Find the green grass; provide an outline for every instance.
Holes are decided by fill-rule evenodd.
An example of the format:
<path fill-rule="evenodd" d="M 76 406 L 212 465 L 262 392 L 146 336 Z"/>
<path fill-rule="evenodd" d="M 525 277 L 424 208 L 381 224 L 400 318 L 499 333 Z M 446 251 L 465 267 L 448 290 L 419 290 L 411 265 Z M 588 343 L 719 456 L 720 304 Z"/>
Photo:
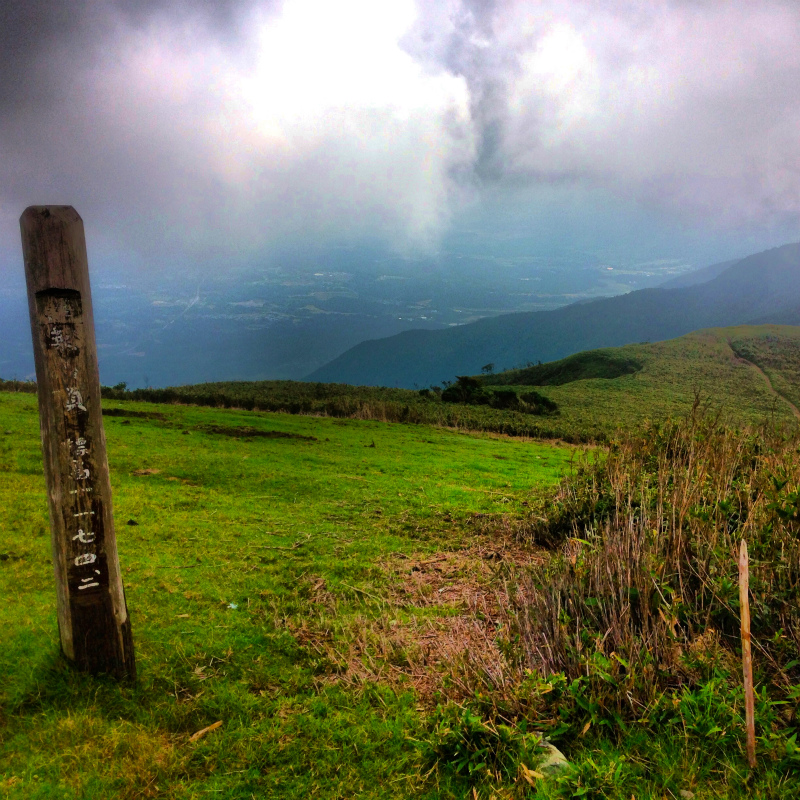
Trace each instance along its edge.
<path fill-rule="evenodd" d="M 73 672 L 59 657 L 49 535 L 35 395 L 0 392 L 0 631 L 0 796 L 14 798 L 168 797 L 181 798 L 458 796 L 445 785 L 423 779 L 417 739 L 424 734 L 427 716 L 410 682 L 339 681 L 340 665 L 301 634 L 306 627 L 329 632 L 335 646 L 346 648 L 348 634 L 387 616 L 404 622 L 457 612 L 455 607 L 389 603 L 398 576 L 387 563 L 465 546 L 477 539 L 469 520 L 474 514 L 519 514 L 533 486 L 553 485 L 575 452 L 568 448 L 419 426 L 188 407 L 106 402 L 106 406 L 162 416 L 105 416 L 120 556 L 137 654 L 139 682 L 134 688 Z M 209 426 L 277 431 L 314 439 L 243 437 L 208 432 Z M 220 719 L 223 726 L 191 744 L 190 735 Z"/>
<path fill-rule="evenodd" d="M 800 407 L 800 327 L 765 325 L 701 330 L 673 340 L 582 352 L 559 361 L 479 377 L 492 391 L 510 389 L 523 396 L 533 388 L 558 405 L 559 414 L 542 414 L 442 401 L 434 392 L 390 388 L 286 381 L 230 382 L 131 391 L 104 386 L 103 397 L 111 399 L 187 404 L 390 422 L 402 422 L 580 443 L 605 442 L 623 431 L 636 430 L 644 423 L 688 414 L 697 396 L 710 400 L 730 425 L 758 424 L 767 418 L 794 425 L 797 419 L 790 404 Z M 35 385 L 0 380 L 0 390 L 35 391 Z"/>
<path fill-rule="evenodd" d="M 785 399 L 800 405 L 800 327 L 769 325 L 708 329 L 670 340 L 581 353 L 559 362 L 496 374 L 486 379 L 497 388 L 505 386 L 523 391 L 536 380 L 543 380 L 545 394 L 559 405 L 560 412 L 557 424 L 566 432 L 579 431 L 586 437 L 603 438 L 619 430 L 637 430 L 646 420 L 655 421 L 687 414 L 698 394 L 711 401 L 729 423 L 736 425 L 759 423 L 766 418 L 793 425 L 796 419 Z M 635 364 L 641 369 L 614 377 L 591 377 L 605 370 L 609 374 Z M 761 368 L 771 380 L 774 392 L 753 365 Z"/>
<path fill-rule="evenodd" d="M 758 704 L 760 769 L 748 777 L 741 752 L 741 695 L 736 664 L 720 682 L 697 680 L 684 692 L 665 693 L 642 719 L 613 720 L 618 668 L 585 654 L 596 690 L 558 675 L 547 680 L 529 670 L 503 608 L 522 568 L 547 555 L 516 540 L 548 507 L 544 500 L 580 452 L 574 447 L 414 424 L 142 402 L 104 401 L 119 551 L 136 649 L 139 679 L 135 687 L 74 672 L 59 655 L 49 535 L 35 395 L 0 391 L 0 777 L 0 797 L 21 798 L 389 798 L 672 798 L 690 790 L 696 798 L 796 797 L 799 754 L 791 748 L 784 706 Z M 694 400 L 694 388 L 726 387 L 712 396 L 727 402 L 734 420 L 758 419 L 779 403 L 747 359 L 791 386 L 792 337 L 769 331 L 762 343 L 746 328 L 734 333 L 705 332 L 636 350 L 643 368 L 630 376 L 574 381 L 545 389 L 561 406 L 560 423 L 601 431 L 681 410 Z M 529 730 L 561 731 L 571 769 L 546 781 L 534 776 L 538 756 Z M 223 724 L 193 742 L 191 735 L 219 721 Z M 443 658 L 444 644 L 458 651 Z"/>
<path fill-rule="evenodd" d="M 440 426 L 466 431 L 480 431 L 540 438 L 562 438 L 571 442 L 585 441 L 581 428 L 566 430 L 550 417 L 480 406 L 441 401 L 437 395 L 429 390 L 414 391 L 395 388 L 283 381 L 239 382 L 212 383 L 157 389 L 139 389 L 129 392 L 113 387 L 103 387 L 103 398 L 140 401 L 189 404 L 226 408 L 235 408 L 389 422 L 398 422 Z M 6 382 L 8 390 L 35 391 L 35 385 Z"/>

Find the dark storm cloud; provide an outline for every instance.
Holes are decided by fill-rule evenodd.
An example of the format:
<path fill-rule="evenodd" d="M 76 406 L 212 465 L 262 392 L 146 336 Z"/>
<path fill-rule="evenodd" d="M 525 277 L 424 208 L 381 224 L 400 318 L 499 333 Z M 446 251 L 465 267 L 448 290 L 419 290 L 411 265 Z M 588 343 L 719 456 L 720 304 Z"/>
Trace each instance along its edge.
<path fill-rule="evenodd" d="M 448 176 L 471 156 L 469 131 L 464 129 L 466 105 L 462 84 L 448 75 L 428 76 L 396 44 L 414 15 L 409 3 L 387 6 L 355 0 L 336 5 L 316 0 L 226 3 L 152 2 L 85 2 L 19 4 L 4 7 L 0 127 L 0 226 L 9 240 L 21 209 L 31 203 L 68 203 L 76 206 L 112 249 L 161 253 L 187 252 L 208 261 L 249 258 L 277 237 L 375 235 L 397 242 L 426 242 L 440 229 L 452 199 Z"/>
<path fill-rule="evenodd" d="M 800 221 L 800 137 L 794 136 L 800 121 L 800 6 L 787 1 L 740 4 L 670 0 L 639 2 L 585 0 L 536 2 L 455 0 L 449 4 L 427 4 L 404 43 L 415 56 L 464 77 L 468 84 L 476 143 L 475 175 L 486 185 L 576 181 L 599 184 L 663 208 L 703 214 L 710 224 L 795 224 Z"/>
<path fill-rule="evenodd" d="M 11 220 L 29 203 L 72 203 L 90 212 L 110 206 L 124 191 L 125 199 L 116 213 L 122 217 L 126 210 L 138 218 L 147 212 L 141 206 L 158 203 L 158 184 L 167 177 L 163 168 L 174 156 L 175 146 L 159 137 L 149 142 L 135 131 L 141 117 L 147 117 L 147 103 L 128 94 L 127 80 L 118 80 L 110 91 L 104 90 L 102 75 L 123 68 L 118 59 L 133 38 L 146 35 L 147 30 L 158 26 L 186 31 L 200 43 L 211 42 L 234 51 L 253 3 L 240 0 L 189 2 L 185 0 L 13 0 L 0 5 L 0 154 L 0 208 L 4 233 L 12 231 Z M 171 121 L 165 117 L 160 124 L 169 129 Z M 115 112 L 107 113 L 111 102 L 116 106 Z M 278 1 L 267 5 L 279 9 Z"/>
<path fill-rule="evenodd" d="M 454 74 L 465 78 L 469 89 L 469 102 L 476 143 L 474 170 L 480 180 L 493 180 L 502 176 L 502 140 L 508 101 L 508 87 L 516 71 L 517 54 L 497 40 L 494 31 L 494 17 L 501 11 L 496 0 L 464 0 L 456 4 L 421 4 L 419 21 L 404 39 L 404 44 L 412 54 L 424 61 L 441 66 Z"/>
<path fill-rule="evenodd" d="M 28 203 L 75 204 L 108 253 L 145 253 L 151 262 L 175 253 L 211 264 L 256 258 L 278 240 L 313 237 L 320 242 L 376 237 L 400 248 L 433 246 L 465 198 L 480 199 L 526 188 L 542 202 L 541 186 L 597 188 L 695 223 L 733 228 L 800 225 L 800 6 L 776 0 L 747 4 L 705 2 L 594 0 L 428 0 L 387 2 L 314 0 L 195 2 L 173 0 L 33 2 L 0 5 L 0 258 L 16 250 L 16 219 Z"/>
<path fill-rule="evenodd" d="M 0 102 L 5 117 L 12 115 L 21 107 L 30 107 L 53 101 L 66 83 L 73 79 L 101 53 L 114 45 L 115 38 L 126 28 L 145 25 L 155 17 L 165 16 L 177 23 L 190 18 L 200 22 L 216 36 L 233 42 L 239 34 L 242 13 L 252 4 L 241 0 L 204 0 L 197 2 L 182 0 L 119 0 L 108 2 L 87 0 L 10 0 L 0 5 Z"/>

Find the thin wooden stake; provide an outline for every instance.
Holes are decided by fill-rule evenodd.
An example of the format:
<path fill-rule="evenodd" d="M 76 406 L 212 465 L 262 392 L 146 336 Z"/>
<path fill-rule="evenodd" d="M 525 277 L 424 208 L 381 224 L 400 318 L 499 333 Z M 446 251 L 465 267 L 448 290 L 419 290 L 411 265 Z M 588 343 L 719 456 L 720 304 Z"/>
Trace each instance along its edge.
<path fill-rule="evenodd" d="M 754 696 L 752 666 L 751 638 L 749 600 L 749 559 L 746 541 L 742 540 L 740 548 L 739 561 L 739 580 L 740 598 L 742 651 L 746 717 L 747 739 L 747 755 L 750 768 L 756 769 L 755 742 Z"/>
<path fill-rule="evenodd" d="M 135 664 L 132 637 L 118 561 L 112 509 L 111 492 L 100 403 L 100 388 L 83 221 L 73 208 L 66 206 L 39 206 L 26 209 L 20 221 L 38 390 L 41 435 L 49 506 L 61 645 L 64 656 L 82 670 L 135 679 Z"/>

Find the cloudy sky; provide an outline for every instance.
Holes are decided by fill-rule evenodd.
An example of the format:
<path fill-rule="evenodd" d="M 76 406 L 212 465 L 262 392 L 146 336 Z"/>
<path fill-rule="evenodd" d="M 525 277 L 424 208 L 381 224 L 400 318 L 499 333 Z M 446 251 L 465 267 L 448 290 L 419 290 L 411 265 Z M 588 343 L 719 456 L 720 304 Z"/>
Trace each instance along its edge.
<path fill-rule="evenodd" d="M 437 253 L 467 230 L 488 235 L 500 225 L 545 229 L 551 241 L 636 245 L 653 237 L 667 256 L 726 257 L 800 238 L 800 12 L 796 0 L 740 3 L 706 0 L 570 0 L 531 2 L 500 0 L 217 0 L 4 0 L 0 16 L 0 275 L 20 272 L 18 217 L 28 204 L 73 204 L 85 219 L 93 264 L 203 269 L 256 263 L 278 249 L 313 240 L 321 249 L 373 242 L 397 253 Z"/>

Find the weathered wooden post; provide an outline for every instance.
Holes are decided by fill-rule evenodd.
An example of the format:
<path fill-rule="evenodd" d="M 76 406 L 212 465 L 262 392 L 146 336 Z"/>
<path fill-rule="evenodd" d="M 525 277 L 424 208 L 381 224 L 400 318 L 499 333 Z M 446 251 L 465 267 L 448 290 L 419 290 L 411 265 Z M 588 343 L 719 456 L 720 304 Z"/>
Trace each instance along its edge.
<path fill-rule="evenodd" d="M 37 382 L 44 469 L 48 492 L 61 645 L 65 657 L 79 668 L 95 673 L 107 672 L 119 678 L 136 679 L 132 636 L 120 572 L 113 521 L 111 491 L 101 411 L 99 378 L 83 221 L 76 211 L 70 206 L 35 206 L 27 208 L 20 219 Z"/>
<path fill-rule="evenodd" d="M 743 538 L 740 545 L 739 564 L 740 613 L 745 701 L 748 763 L 751 769 L 756 769 L 754 694 L 752 664 L 750 614 L 749 603 L 749 556 L 746 542 Z"/>

